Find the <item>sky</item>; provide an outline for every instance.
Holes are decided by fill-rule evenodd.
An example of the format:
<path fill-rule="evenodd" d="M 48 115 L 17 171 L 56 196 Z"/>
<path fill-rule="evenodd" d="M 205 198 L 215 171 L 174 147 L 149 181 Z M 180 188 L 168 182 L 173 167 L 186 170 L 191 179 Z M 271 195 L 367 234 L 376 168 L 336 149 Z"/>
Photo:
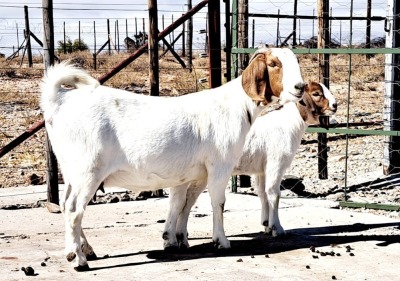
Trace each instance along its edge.
<path fill-rule="evenodd" d="M 66 36 L 73 40 L 78 38 L 78 27 L 80 22 L 81 30 L 81 37 L 91 50 L 94 51 L 94 30 L 96 30 L 96 46 L 97 50 L 107 39 L 107 19 L 110 20 L 111 37 L 115 41 L 119 40 L 121 46 L 127 34 L 132 37 L 135 32 L 135 17 L 139 31 L 143 29 L 143 17 L 147 28 L 147 0 L 58 0 L 53 0 L 55 38 L 56 42 L 63 39 L 65 22 Z M 0 0 L 0 52 L 9 55 L 23 42 L 24 16 L 24 4 L 29 7 L 30 28 L 37 37 L 42 40 L 42 1 L 32 0 Z M 255 46 L 266 43 L 271 44 L 276 42 L 277 24 L 276 19 L 250 18 L 249 45 L 254 41 Z M 276 13 L 293 15 L 294 0 L 249 0 L 249 13 Z M 158 10 L 160 31 L 162 27 L 162 17 L 164 17 L 164 26 L 168 26 L 172 21 L 182 15 L 187 9 L 187 0 L 158 0 Z M 206 16 L 207 8 L 203 8 L 200 13 L 194 15 L 194 49 L 202 50 L 205 43 L 205 35 L 196 31 L 206 28 Z M 343 44 L 348 44 L 350 40 L 349 22 L 331 21 L 332 37 Z M 351 6 L 351 0 L 330 0 L 331 16 L 350 16 Z M 317 33 L 317 21 L 303 20 L 297 24 L 301 42 Z M 298 0 L 298 15 L 306 15 L 311 16 L 316 14 L 317 0 Z M 362 43 L 365 39 L 365 32 L 366 26 L 365 22 L 353 21 L 353 28 L 352 39 L 353 43 Z M 386 16 L 387 0 L 372 0 L 372 16 Z M 366 16 L 367 0 L 353 0 L 353 16 Z M 279 20 L 281 41 L 292 32 L 293 20 Z M 384 36 L 383 21 L 372 23 L 372 37 Z M 221 26 L 225 20 L 223 0 L 221 0 Z M 170 36 L 169 41 L 173 40 L 183 29 L 179 28 Z M 225 32 L 222 26 L 222 43 L 225 43 Z M 119 30 L 119 37 L 114 36 L 117 25 Z M 252 23 L 254 19 L 254 39 L 252 35 Z M 193 7 L 201 0 L 193 0 Z M 36 51 L 40 52 L 39 46 L 34 44 Z"/>

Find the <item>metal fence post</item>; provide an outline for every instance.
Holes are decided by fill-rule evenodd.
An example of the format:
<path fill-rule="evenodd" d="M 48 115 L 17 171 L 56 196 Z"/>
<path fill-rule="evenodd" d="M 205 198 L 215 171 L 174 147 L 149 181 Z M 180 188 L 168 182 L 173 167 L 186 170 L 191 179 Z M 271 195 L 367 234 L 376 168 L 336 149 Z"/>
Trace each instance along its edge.
<path fill-rule="evenodd" d="M 400 63 L 400 54 L 386 54 L 385 73 L 385 81 L 392 81 L 385 84 L 384 122 L 385 130 L 400 130 L 400 84 L 400 71 L 398 67 Z M 393 0 L 388 0 L 388 9 L 390 13 L 387 26 L 384 28 L 387 32 L 386 43 L 387 48 L 400 48 L 400 20 L 399 16 L 400 10 L 400 2 Z M 384 151 L 384 160 L 383 167 L 385 175 L 395 174 L 400 172 L 400 137 L 396 136 L 391 136 L 387 138 L 388 142 L 386 144 Z"/>

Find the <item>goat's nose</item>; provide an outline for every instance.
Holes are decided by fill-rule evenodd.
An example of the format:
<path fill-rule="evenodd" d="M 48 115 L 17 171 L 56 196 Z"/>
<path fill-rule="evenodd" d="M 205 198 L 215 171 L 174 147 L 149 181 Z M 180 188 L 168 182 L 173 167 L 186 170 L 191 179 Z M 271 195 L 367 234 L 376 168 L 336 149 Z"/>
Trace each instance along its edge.
<path fill-rule="evenodd" d="M 305 87 L 305 83 L 301 82 L 298 83 L 294 85 L 296 86 L 294 86 L 296 90 L 298 90 L 302 92 L 303 92 Z"/>

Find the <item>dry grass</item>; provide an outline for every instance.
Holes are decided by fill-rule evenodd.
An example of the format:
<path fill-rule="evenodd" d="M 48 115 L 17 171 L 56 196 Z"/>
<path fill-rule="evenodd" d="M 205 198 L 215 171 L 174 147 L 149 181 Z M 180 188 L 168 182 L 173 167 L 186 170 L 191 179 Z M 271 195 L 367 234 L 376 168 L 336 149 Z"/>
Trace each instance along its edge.
<path fill-rule="evenodd" d="M 180 66 L 173 57 L 168 55 L 161 58 L 159 62 L 160 72 L 159 70 L 160 84 L 160 95 L 179 95 L 193 92 L 197 89 L 202 89 L 205 85 L 197 85 L 197 77 L 206 77 L 208 72 L 208 68 L 204 66 L 207 59 L 194 59 L 194 71 L 190 72 Z M 139 88 L 149 88 L 149 72 L 148 59 L 147 55 L 143 55 L 131 63 L 124 69 L 105 83 L 108 86 L 130 90 L 132 87 Z M 86 52 L 80 52 L 69 56 L 61 55 L 59 59 L 64 60 L 68 59 L 83 68 L 88 70 L 94 77 L 99 78 L 105 74 L 129 56 L 131 54 L 125 53 L 116 53 L 111 56 L 104 54 L 99 56 L 97 62 L 97 69 L 94 70 L 93 58 L 91 54 Z"/>
<path fill-rule="evenodd" d="M 0 58 L 0 109 L 2 113 L 0 117 L 0 147 L 3 147 L 25 130 L 41 119 L 39 104 L 39 98 L 40 92 L 39 85 L 43 72 L 42 57 L 34 57 L 34 68 L 27 67 L 26 58 L 20 67 L 20 58 L 9 61 Z M 381 114 L 383 102 L 384 56 L 378 55 L 368 60 L 362 55 L 352 55 L 351 83 L 351 121 L 360 121 L 357 112 L 369 113 L 361 116 L 365 121 L 369 118 L 374 119 L 382 118 Z M 0 187 L 6 187 L 31 184 L 31 175 L 36 173 L 40 177 L 45 177 L 44 138 L 44 130 L 41 131 L 8 154 L 0 159 Z M 170 54 L 160 60 L 160 95 L 174 96 L 190 93 L 208 87 L 208 83 L 202 84 L 196 82 L 201 78 L 208 78 L 208 59 L 194 58 L 194 70 L 190 72 L 182 68 Z M 105 84 L 109 86 L 147 94 L 149 89 L 149 69 L 147 56 L 143 55 L 122 71 L 109 80 Z M 338 122 L 345 121 L 346 115 L 349 75 L 349 55 L 331 55 L 331 89 L 339 101 Z M 93 70 L 93 57 L 88 51 L 69 55 L 60 55 L 61 60 L 68 59 L 87 70 L 95 77 L 99 78 L 127 57 L 129 53 L 121 53 L 110 56 L 105 54 L 98 57 L 97 70 Z M 318 55 L 299 55 L 299 58 L 305 81 L 318 80 Z"/>

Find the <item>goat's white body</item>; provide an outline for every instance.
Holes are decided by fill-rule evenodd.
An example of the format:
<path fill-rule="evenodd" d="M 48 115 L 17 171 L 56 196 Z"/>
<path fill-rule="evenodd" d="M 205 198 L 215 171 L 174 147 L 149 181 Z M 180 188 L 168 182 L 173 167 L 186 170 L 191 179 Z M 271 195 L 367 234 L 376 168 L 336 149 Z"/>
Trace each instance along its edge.
<path fill-rule="evenodd" d="M 127 93 L 123 91 L 101 86 L 89 91 L 77 89 L 67 93 L 55 114 L 44 118 L 52 123 L 46 126 L 63 172 L 72 181 L 79 181 L 79 175 L 70 173 L 99 169 L 100 181 L 104 181 L 105 186 L 118 186 L 136 190 L 154 190 L 198 180 L 206 180 L 208 169 L 218 163 L 232 163 L 240 156 L 246 135 L 250 127 L 246 114 L 247 110 L 255 118 L 258 110 L 254 103 L 240 88 L 240 78 L 221 87 L 217 91 L 205 91 L 175 98 L 159 98 Z M 61 151 L 68 151 L 71 153 L 57 153 Z"/>
<path fill-rule="evenodd" d="M 234 169 L 234 174 L 249 174 L 260 175 L 265 174 L 266 167 L 277 167 L 270 171 L 275 173 L 276 168 L 283 167 L 288 168 L 290 165 L 299 146 L 307 125 L 302 118 L 295 103 L 287 103 L 281 109 L 271 112 L 264 116 L 257 118 L 247 136 L 243 152 L 238 164 Z M 268 175 L 274 177 L 273 174 L 268 173 Z"/>
<path fill-rule="evenodd" d="M 64 176 L 69 186 L 61 201 L 62 210 L 74 209 L 73 204 L 83 211 L 88 201 L 93 195 L 100 184 L 123 187 L 137 191 L 150 190 L 199 182 L 208 183 L 210 190 L 214 192 L 212 199 L 216 214 L 221 208 L 221 216 L 216 216 L 213 237 L 224 248 L 230 247 L 223 230 L 222 221 L 222 210 L 225 199 L 224 190 L 234 165 L 241 154 L 245 139 L 251 125 L 248 119 L 248 113 L 253 120 L 261 110 L 244 92 L 240 86 L 240 78 L 216 89 L 173 98 L 159 98 L 127 93 L 123 91 L 102 86 L 98 86 L 94 88 L 86 87 L 44 95 L 43 107 L 47 131 Z M 67 243 L 67 252 L 75 252 L 78 245 L 78 232 L 74 234 Z M 66 223 L 74 229 L 76 220 L 74 212 Z M 85 264 L 85 257 L 79 257 L 79 264 Z M 53 89 L 54 85 L 44 85 L 46 94 L 46 88 Z M 64 72 L 59 77 L 68 76 Z M 69 70 L 60 68 L 63 72 Z M 83 200 L 78 203 L 73 200 Z M 52 103 L 47 100 L 58 101 Z"/>
<path fill-rule="evenodd" d="M 290 166 L 301 142 L 301 140 L 308 126 L 304 121 L 299 112 L 295 103 L 289 103 L 284 105 L 281 109 L 270 113 L 265 116 L 258 118 L 252 127 L 246 139 L 245 145 L 239 163 L 234 169 L 234 175 L 254 175 L 256 178 L 256 189 L 262 205 L 261 222 L 266 228 L 266 232 L 272 232 L 273 236 L 282 235 L 284 231 L 280 223 L 278 215 L 278 209 L 280 194 L 280 185 L 282 178 L 286 171 Z"/>

